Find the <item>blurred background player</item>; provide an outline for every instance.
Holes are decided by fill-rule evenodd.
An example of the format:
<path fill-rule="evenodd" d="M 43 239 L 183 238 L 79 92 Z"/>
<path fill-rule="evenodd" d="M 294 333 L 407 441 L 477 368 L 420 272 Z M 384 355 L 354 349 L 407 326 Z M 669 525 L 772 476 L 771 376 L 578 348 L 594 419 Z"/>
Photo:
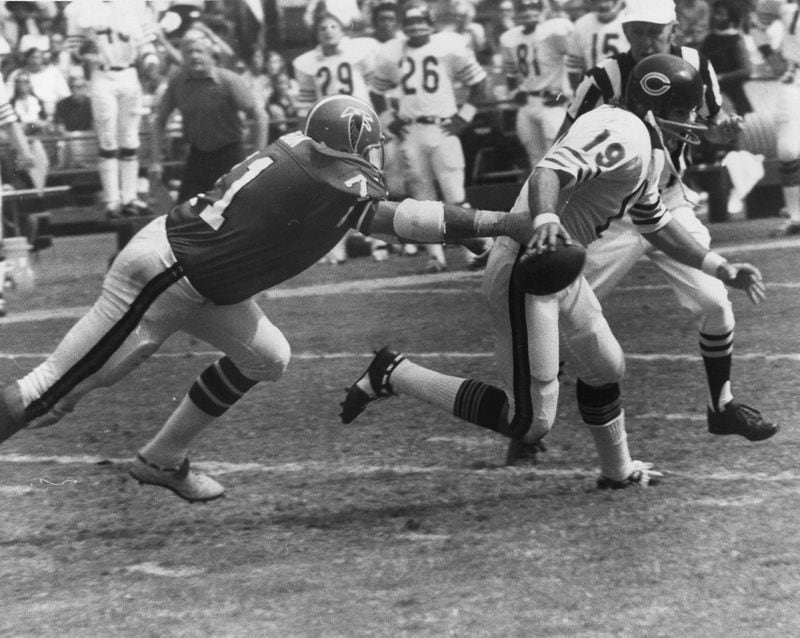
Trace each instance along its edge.
<path fill-rule="evenodd" d="M 314 102 L 323 97 L 337 94 L 350 95 L 369 102 L 368 82 L 371 76 L 374 62 L 374 44 L 371 39 L 363 38 L 352 39 L 345 36 L 344 27 L 338 16 L 324 11 L 318 15 L 314 23 L 313 31 L 318 43 L 317 47 L 297 57 L 293 62 L 294 69 L 299 91 L 297 104 L 299 113 L 304 116 Z M 347 259 L 346 245 L 347 235 L 325 257 L 323 261 L 334 265 L 342 263 Z"/>
<path fill-rule="evenodd" d="M 772 0 L 760 0 L 757 5 L 755 18 L 751 34 L 759 51 L 773 69 L 780 82 L 776 128 L 777 154 L 780 161 L 780 175 L 785 211 L 789 219 L 777 230 L 776 235 L 800 235 L 800 23 L 800 5 Z M 778 36 L 773 38 L 771 32 Z"/>
<path fill-rule="evenodd" d="M 148 213 L 147 205 L 138 199 L 139 157 L 142 91 L 136 66 L 156 67 L 160 63 L 153 43 L 153 35 L 157 27 L 154 17 L 143 0 L 73 0 L 65 9 L 70 50 L 80 55 L 89 74 L 91 104 L 99 146 L 98 170 L 102 187 L 106 214 L 110 218 Z"/>
<path fill-rule="evenodd" d="M 591 10 L 575 21 L 572 35 L 569 42 L 567 63 L 570 86 L 574 90 L 582 79 L 585 72 L 595 66 L 608 56 L 627 50 L 629 46 L 623 31 L 621 17 L 624 7 L 624 0 L 590 0 Z"/>
<path fill-rule="evenodd" d="M 465 186 L 465 161 L 459 135 L 469 124 L 477 111 L 475 104 L 489 100 L 487 75 L 462 36 L 454 33 L 436 33 L 430 9 L 424 2 L 413 0 L 401 8 L 401 25 L 405 37 L 391 40 L 379 48 L 372 84 L 372 100 L 381 115 L 389 108 L 387 93 L 397 88 L 397 111 L 387 128 L 398 138 L 405 170 L 406 184 L 411 196 L 417 199 L 440 199 L 448 203 L 464 204 L 466 199 Z M 435 244 L 425 245 L 430 257 L 426 268 L 427 272 L 440 272 L 447 268 L 443 246 Z M 459 109 L 455 95 L 456 81 L 469 88 L 469 99 Z"/>
<path fill-rule="evenodd" d="M 568 19 L 562 17 L 545 19 L 545 0 L 518 0 L 516 17 L 518 25 L 503 34 L 500 39 L 504 73 L 509 91 L 520 106 L 516 118 L 516 131 L 520 142 L 526 151 L 532 169 L 551 146 L 563 120 L 568 99 L 567 90 L 566 58 L 573 25 Z"/>
<path fill-rule="evenodd" d="M 34 166 L 34 159 L 30 145 L 17 115 L 11 104 L 4 83 L 0 82 L 0 127 L 7 136 L 16 152 L 17 169 L 26 170 Z M 4 234 L 3 203 L 2 197 L 0 197 L 0 317 L 7 315 L 7 308 L 3 293 L 6 281 L 6 268 L 5 257 L 2 248 Z M 0 179 L 0 189 L 2 189 L 2 179 Z"/>
<path fill-rule="evenodd" d="M 700 351 L 703 359 L 709 393 L 707 415 L 708 429 L 713 435 L 738 434 L 752 440 L 763 440 L 777 432 L 778 426 L 765 420 L 757 410 L 733 400 L 731 381 L 735 319 L 725 285 L 714 277 L 683 265 L 664 253 L 653 249 L 641 238 L 632 219 L 625 216 L 602 232 L 602 236 L 588 247 L 584 274 L 599 298 L 603 300 L 644 255 L 664 274 L 676 294 L 679 304 L 691 312 L 698 322 Z M 683 58 L 698 70 L 704 85 L 704 103 L 699 113 L 709 125 L 703 136 L 715 143 L 726 143 L 741 130 L 741 118 L 727 114 L 721 107 L 721 99 L 715 73 L 707 59 L 694 49 L 672 45 L 676 16 L 673 0 L 626 0 L 627 9 L 623 19 L 625 34 L 630 44 L 630 50 L 611 56 L 589 71 L 577 89 L 563 126 L 564 131 L 581 115 L 602 104 L 615 103 L 626 98 L 624 92 L 627 80 L 636 63 L 654 54 L 667 53 Z M 699 138 L 695 135 L 669 142 L 670 160 L 660 177 L 659 185 L 663 202 L 677 220 L 703 246 L 710 247 L 710 233 L 695 214 L 693 202 L 694 193 L 681 181 L 680 174 L 687 164 L 687 142 L 699 143 Z"/>

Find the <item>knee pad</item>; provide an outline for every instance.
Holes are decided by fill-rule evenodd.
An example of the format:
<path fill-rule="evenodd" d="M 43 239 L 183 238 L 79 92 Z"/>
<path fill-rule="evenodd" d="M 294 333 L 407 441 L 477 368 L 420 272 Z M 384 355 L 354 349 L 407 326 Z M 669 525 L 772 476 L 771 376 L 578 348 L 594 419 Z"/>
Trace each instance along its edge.
<path fill-rule="evenodd" d="M 284 339 L 283 343 L 278 346 L 274 344 L 271 350 L 257 359 L 254 358 L 246 362 L 237 362 L 237 366 L 246 377 L 260 381 L 277 381 L 282 377 L 288 365 L 291 358 L 291 352 L 289 344 Z"/>

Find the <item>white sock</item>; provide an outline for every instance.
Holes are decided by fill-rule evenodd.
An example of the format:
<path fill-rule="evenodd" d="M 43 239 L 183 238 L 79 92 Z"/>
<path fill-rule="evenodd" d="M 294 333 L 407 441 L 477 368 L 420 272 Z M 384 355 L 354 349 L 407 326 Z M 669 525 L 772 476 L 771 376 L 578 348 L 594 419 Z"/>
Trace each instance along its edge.
<path fill-rule="evenodd" d="M 600 462 L 602 476 L 617 481 L 621 481 L 628 477 L 633 470 L 633 464 L 628 448 L 624 417 L 624 410 L 619 416 L 603 425 L 587 425 L 595 444 Z"/>
<path fill-rule="evenodd" d="M 115 158 L 107 158 L 101 157 L 98 163 L 98 171 L 103 192 L 103 196 L 107 205 L 118 205 L 120 201 L 119 168 L 119 161 Z"/>
<path fill-rule="evenodd" d="M 157 465 L 168 468 L 178 466 L 188 454 L 189 445 L 216 417 L 211 416 L 196 406 L 187 395 L 155 436 L 140 450 L 140 454 L 149 461 Z"/>
<path fill-rule="evenodd" d="M 434 258 L 442 264 L 442 265 L 446 265 L 446 260 L 443 247 L 441 244 L 426 244 L 425 248 L 431 258 Z"/>
<path fill-rule="evenodd" d="M 397 366 L 390 376 L 389 383 L 396 394 L 407 394 L 441 408 L 452 413 L 458 391 L 465 379 L 447 375 L 422 367 L 406 359 Z"/>
<path fill-rule="evenodd" d="M 138 187 L 139 161 L 137 157 L 126 159 L 119 160 L 119 175 L 121 195 L 121 200 L 123 204 L 128 204 L 137 199 L 138 199 Z"/>

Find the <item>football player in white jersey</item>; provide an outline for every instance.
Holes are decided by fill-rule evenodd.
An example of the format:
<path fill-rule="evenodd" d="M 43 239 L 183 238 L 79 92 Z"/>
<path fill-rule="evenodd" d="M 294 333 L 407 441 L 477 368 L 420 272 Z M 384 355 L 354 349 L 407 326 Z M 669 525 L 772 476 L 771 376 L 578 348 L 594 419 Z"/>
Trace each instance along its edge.
<path fill-rule="evenodd" d="M 351 39 L 345 36 L 343 25 L 339 18 L 331 13 L 321 13 L 314 22 L 314 32 L 319 43 L 317 47 L 297 57 L 293 62 L 293 66 L 298 84 L 298 113 L 304 116 L 317 100 L 330 95 L 340 94 L 351 95 L 369 103 L 368 81 L 371 75 L 374 58 L 374 45 L 369 38 Z M 344 236 L 339 242 L 320 262 L 335 265 L 340 264 L 347 260 L 347 244 L 348 236 Z"/>
<path fill-rule="evenodd" d="M 756 19 L 751 32 L 754 42 L 768 63 L 773 67 L 780 82 L 777 124 L 776 128 L 777 154 L 780 161 L 780 174 L 785 210 L 790 218 L 777 230 L 776 235 L 800 235 L 800 119 L 798 115 L 800 110 L 800 6 L 795 3 L 779 2 L 775 0 L 761 0 L 756 7 Z M 779 42 L 771 42 L 770 32 L 776 26 L 772 21 L 773 17 L 781 25 Z"/>
<path fill-rule="evenodd" d="M 142 0 L 73 0 L 65 9 L 68 35 L 67 46 L 91 68 L 90 93 L 95 129 L 98 137 L 100 157 L 98 167 L 107 217 L 147 213 L 147 206 L 138 199 L 139 160 L 138 155 L 142 102 L 142 88 L 138 77 L 137 64 L 152 69 L 158 66 L 159 61 L 153 41 L 157 25 L 151 11 Z"/>
<path fill-rule="evenodd" d="M 409 193 L 414 198 L 435 199 L 439 190 L 444 202 L 458 204 L 465 203 L 465 160 L 458 134 L 469 124 L 476 112 L 475 103 L 488 101 L 487 75 L 462 36 L 454 33 L 435 33 L 430 8 L 423 2 L 412 0 L 401 9 L 401 21 L 404 37 L 396 38 L 382 45 L 378 52 L 372 83 L 372 99 L 377 111 L 382 114 L 389 108 L 386 95 L 397 88 L 397 111 L 388 129 L 399 139 Z M 437 273 L 447 267 L 442 245 L 426 245 L 430 257 L 426 270 Z M 456 81 L 470 87 L 469 100 L 459 108 L 456 102 L 454 87 Z"/>
<path fill-rule="evenodd" d="M 698 323 L 699 341 L 709 392 L 707 415 L 708 431 L 717 435 L 740 435 L 752 441 L 764 440 L 775 434 L 779 427 L 765 419 L 758 410 L 734 400 L 731 383 L 735 319 L 726 287 L 714 277 L 685 266 L 643 241 L 628 218 L 623 218 L 588 247 L 584 275 L 600 299 L 604 299 L 644 255 L 661 271 L 676 294 L 679 304 L 692 313 Z M 694 48 L 670 46 L 677 19 L 673 0 L 626 0 L 628 6 L 622 21 L 631 49 L 610 57 L 589 71 L 577 90 L 564 125 L 564 129 L 578 116 L 601 104 L 614 103 L 623 99 L 627 77 L 636 63 L 652 54 L 667 53 L 683 58 L 698 70 L 706 88 L 701 114 L 710 126 L 702 135 L 715 143 L 731 141 L 728 136 L 741 130 L 741 118 L 723 111 L 716 75 L 709 61 Z M 704 246 L 710 246 L 710 232 L 695 215 L 691 191 L 683 184 L 676 167 L 685 167 L 686 143 L 670 143 L 672 165 L 662 173 L 659 184 L 663 201 L 674 217 Z"/>
<path fill-rule="evenodd" d="M 569 81 L 573 90 L 577 87 L 585 72 L 610 55 L 627 50 L 629 46 L 622 28 L 621 16 L 624 6 L 624 0 L 591 0 L 592 10 L 575 20 L 573 33 L 569 43 L 567 62 Z"/>
<path fill-rule="evenodd" d="M 565 17 L 544 20 L 545 0 L 518 0 L 517 11 L 517 25 L 500 36 L 501 53 L 506 81 L 510 93 L 517 91 L 515 99 L 520 105 L 516 119 L 516 130 L 519 140 L 526 151 L 531 167 L 535 166 L 553 143 L 563 119 L 568 98 L 565 92 L 567 87 L 566 66 L 567 46 L 573 30 L 573 24 Z"/>
<path fill-rule="evenodd" d="M 395 394 L 408 394 L 426 401 L 472 423 L 500 433 L 529 446 L 539 442 L 552 427 L 557 410 L 559 357 L 563 356 L 578 371 L 577 396 L 580 413 L 593 438 L 600 458 L 601 474 L 597 487 L 611 489 L 646 484 L 653 474 L 649 464 L 633 461 L 628 450 L 620 387 L 624 371 L 624 356 L 587 281 L 581 276 L 557 293 L 538 296 L 523 293 L 512 274 L 526 250 L 537 252 L 555 250 L 558 241 L 591 243 L 603 229 L 629 215 L 643 237 L 688 266 L 711 274 L 727 284 L 745 290 L 755 304 L 763 300 L 765 291 L 759 270 L 749 264 L 732 264 L 695 241 L 661 203 L 657 182 L 665 160 L 664 137 L 692 135 L 693 120 L 702 100 L 703 84 L 696 70 L 678 57 L 657 54 L 641 62 L 631 72 L 626 95 L 628 110 L 607 105 L 582 116 L 548 153 L 530 175 L 511 212 L 527 211 L 533 221 L 527 246 L 502 236 L 494 245 L 482 286 L 489 302 L 496 331 L 496 361 L 503 389 L 479 381 L 444 375 L 422 367 L 386 348 L 378 352 L 366 372 L 347 391 L 341 416 L 346 424 L 355 419 L 371 401 Z"/>

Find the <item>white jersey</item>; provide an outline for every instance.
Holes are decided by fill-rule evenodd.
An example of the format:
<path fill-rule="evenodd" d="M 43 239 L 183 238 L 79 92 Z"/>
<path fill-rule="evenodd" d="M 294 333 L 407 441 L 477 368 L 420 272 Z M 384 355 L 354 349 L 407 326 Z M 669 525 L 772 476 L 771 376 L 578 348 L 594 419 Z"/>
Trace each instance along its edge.
<path fill-rule="evenodd" d="M 573 32 L 569 40 L 567 62 L 568 72 L 581 74 L 597 65 L 602 60 L 612 55 L 629 49 L 629 45 L 622 28 L 622 13 L 610 22 L 604 23 L 598 19 L 596 12 L 590 12 L 575 20 Z"/>
<path fill-rule="evenodd" d="M 299 102 L 309 106 L 319 98 L 335 94 L 347 94 L 369 102 L 368 84 L 372 74 L 374 60 L 375 40 L 371 38 L 343 38 L 339 44 L 336 54 L 325 56 L 320 46 L 299 56 L 292 62 L 299 89 Z"/>
<path fill-rule="evenodd" d="M 790 3 L 782 6 L 782 10 L 781 21 L 784 27 L 783 32 L 782 39 L 780 43 L 780 50 L 784 58 L 791 64 L 800 65 L 800 5 Z"/>
<path fill-rule="evenodd" d="M 84 43 L 92 43 L 99 56 L 101 67 L 121 69 L 133 66 L 137 61 L 140 55 L 155 54 L 153 38 L 157 26 L 151 12 L 143 0 L 72 0 L 65 10 L 67 25 L 67 40 L 69 48 L 76 53 Z"/>
<path fill-rule="evenodd" d="M 656 231 L 665 226 L 672 218 L 659 197 L 658 180 L 664 164 L 664 153 L 659 149 L 653 149 L 650 134 L 643 122 L 630 112 L 613 106 L 602 106 L 581 117 L 551 149 L 538 166 L 550 169 L 567 178 L 561 189 L 559 199 L 559 214 L 561 223 L 574 238 L 585 246 L 597 239 L 613 220 L 629 214 L 636 228 L 643 234 Z M 528 187 L 526 182 L 512 210 L 516 212 L 528 209 Z"/>
<path fill-rule="evenodd" d="M 455 91 L 455 82 L 471 87 L 486 79 L 486 72 L 478 63 L 472 50 L 468 48 L 464 37 L 454 33 L 434 33 L 426 44 L 419 47 L 408 46 L 406 37 L 402 36 L 386 42 L 379 48 L 372 84 L 373 89 L 379 93 L 384 94 L 398 87 L 399 117 L 413 119 L 421 116 L 446 118 L 454 115 L 457 110 Z"/>
<path fill-rule="evenodd" d="M 561 93 L 566 85 L 566 60 L 569 40 L 574 26 L 567 18 L 554 18 L 537 25 L 531 33 L 526 33 L 524 26 L 516 26 L 503 33 L 500 38 L 501 53 L 503 62 L 503 69 L 506 77 L 516 79 L 519 89 L 529 92 L 548 92 L 557 95 Z"/>

